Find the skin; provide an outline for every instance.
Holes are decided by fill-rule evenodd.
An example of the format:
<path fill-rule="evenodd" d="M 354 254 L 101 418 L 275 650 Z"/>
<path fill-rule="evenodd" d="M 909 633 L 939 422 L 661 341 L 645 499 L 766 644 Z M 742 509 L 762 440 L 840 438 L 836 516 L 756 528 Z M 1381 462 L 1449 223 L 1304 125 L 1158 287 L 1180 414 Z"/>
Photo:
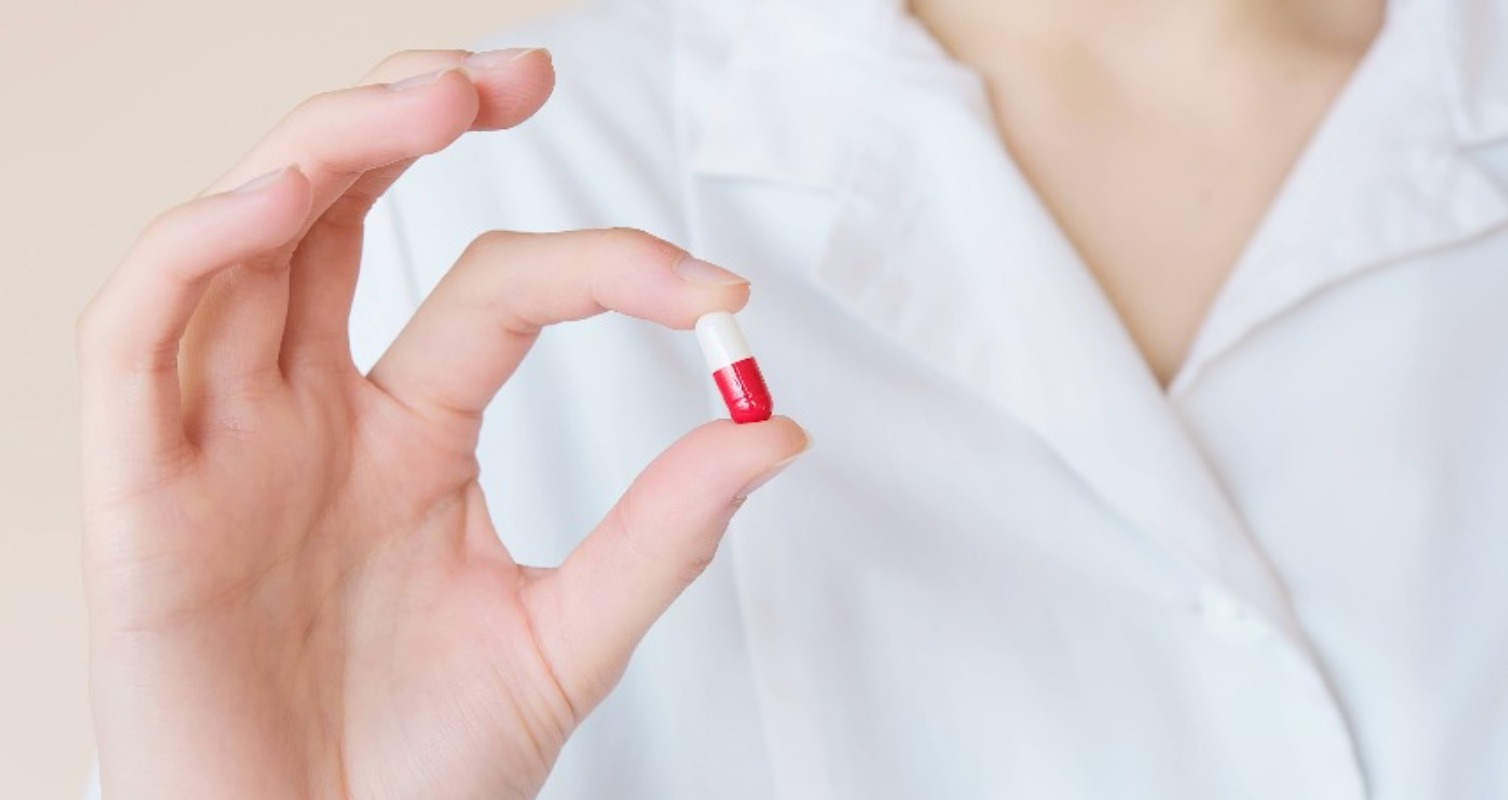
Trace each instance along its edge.
<path fill-rule="evenodd" d="M 345 332 L 367 208 L 414 157 L 441 149 L 467 130 L 509 127 L 542 105 L 554 81 L 547 53 L 491 55 L 491 64 L 462 66 L 463 52 L 410 52 L 391 58 L 370 76 L 374 84 L 451 67 L 403 90 L 375 84 L 321 95 L 299 107 L 213 189 L 153 222 L 80 320 L 85 490 L 85 576 L 90 609 L 91 679 L 104 795 L 112 800 L 171 797 L 264 798 L 523 798 L 536 794 L 568 735 L 616 682 L 638 638 L 712 557 L 725 526 L 747 493 L 807 447 L 806 434 L 787 418 L 747 426 L 717 421 L 688 433 L 645 469 L 612 512 L 556 570 L 519 567 L 499 541 L 477 482 L 476 444 L 482 411 L 544 325 L 613 310 L 684 330 L 706 311 L 744 306 L 748 284 L 731 273 L 703 270 L 688 280 L 675 270 L 681 249 L 638 231 L 615 230 L 539 235 L 493 232 L 473 243 L 369 376 L 353 367 Z M 270 169 L 278 170 L 246 192 L 222 192 Z"/>
<path fill-rule="evenodd" d="M 1004 0 L 912 0 L 911 9 L 953 56 L 977 71 L 987 84 L 1000 138 L 1118 312 L 1154 377 L 1165 386 L 1173 380 L 1216 296 L 1301 153 L 1382 25 L 1382 0 Z"/>
<path fill-rule="evenodd" d="M 499 540 L 477 483 L 476 443 L 483 410 L 544 326 L 612 310 L 684 330 L 704 311 L 742 308 L 749 286 L 730 272 L 679 273 L 680 248 L 633 230 L 485 234 L 468 249 L 376 367 L 365 377 L 352 364 L 346 332 L 366 211 L 407 165 L 471 130 L 507 129 L 535 113 L 554 84 L 546 52 L 401 52 L 375 69 L 362 86 L 316 96 L 299 107 L 207 192 L 154 220 L 80 319 L 86 582 L 90 611 L 92 696 L 105 797 L 330 798 L 533 797 L 573 729 L 614 685 L 641 635 L 708 562 L 742 498 L 808 447 L 807 435 L 787 418 L 740 426 L 718 421 L 689 432 L 646 469 L 611 513 L 557 569 L 519 567 Z M 1379 25 L 1376 0 L 1319 2 L 916 0 L 912 10 L 989 85 L 1002 138 L 1098 278 L 1159 380 L 1169 381 L 1237 254 Z"/>

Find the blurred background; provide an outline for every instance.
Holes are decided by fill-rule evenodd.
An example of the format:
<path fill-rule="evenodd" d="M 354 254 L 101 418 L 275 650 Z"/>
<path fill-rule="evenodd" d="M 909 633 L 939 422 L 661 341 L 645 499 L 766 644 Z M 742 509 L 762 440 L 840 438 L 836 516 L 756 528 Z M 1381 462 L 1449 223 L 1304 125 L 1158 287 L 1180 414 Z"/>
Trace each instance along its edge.
<path fill-rule="evenodd" d="M 0 293 L 0 799 L 71 798 L 81 794 L 93 751 L 88 719 L 83 606 L 79 574 L 73 325 L 78 311 L 125 251 L 139 228 L 160 210 L 189 198 L 221 173 L 293 104 L 306 95 L 355 82 L 386 53 L 397 49 L 466 46 L 499 29 L 568 5 L 570 0 L 432 0 L 404 3 L 387 0 L 262 0 L 234 3 L 193 0 L 52 0 L 7 4 L 0 15 Z"/>

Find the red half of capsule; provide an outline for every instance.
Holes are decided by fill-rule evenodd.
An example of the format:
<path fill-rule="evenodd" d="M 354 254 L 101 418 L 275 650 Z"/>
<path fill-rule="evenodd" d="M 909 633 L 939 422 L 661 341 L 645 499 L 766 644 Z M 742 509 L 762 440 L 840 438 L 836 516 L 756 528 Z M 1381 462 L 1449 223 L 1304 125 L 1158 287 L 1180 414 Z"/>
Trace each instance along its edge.
<path fill-rule="evenodd" d="M 734 421 L 741 424 L 767 420 L 772 416 L 773 402 L 755 359 L 751 357 L 743 359 L 713 373 L 714 379 Z"/>

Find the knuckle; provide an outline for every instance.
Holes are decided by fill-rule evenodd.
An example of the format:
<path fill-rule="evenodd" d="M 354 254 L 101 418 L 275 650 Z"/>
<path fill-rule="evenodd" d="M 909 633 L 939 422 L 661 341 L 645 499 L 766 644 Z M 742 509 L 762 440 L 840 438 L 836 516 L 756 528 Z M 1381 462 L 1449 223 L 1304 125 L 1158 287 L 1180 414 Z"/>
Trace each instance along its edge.
<path fill-rule="evenodd" d="M 169 241 L 176 236 L 186 211 L 186 204 L 172 207 L 160 213 L 147 222 L 138 235 L 133 250 L 134 251 Z"/>
<path fill-rule="evenodd" d="M 455 293 L 474 302 L 495 304 L 501 301 L 501 294 L 487 287 L 510 284 L 517 279 L 519 271 L 525 268 L 526 259 L 509 257 L 517 253 L 520 243 L 536 235 L 506 230 L 491 230 L 481 234 L 471 241 L 442 280 L 453 286 L 464 286 L 470 288 Z"/>
<path fill-rule="evenodd" d="M 104 310 L 111 292 L 112 277 L 86 303 L 74 319 L 74 344 L 79 363 L 93 362 L 112 346 L 115 334 Z M 170 249 L 182 229 L 188 209 L 201 200 L 195 200 L 162 211 L 146 223 L 137 235 L 124 261 L 145 257 L 150 257 L 150 253 Z M 125 269 L 125 262 L 116 269 Z"/>
<path fill-rule="evenodd" d="M 489 254 L 506 248 L 528 234 L 502 229 L 493 229 L 478 235 L 472 242 L 468 248 L 468 252 L 473 250 Z"/>
<path fill-rule="evenodd" d="M 512 259 L 503 258 L 504 254 L 515 247 L 520 239 L 530 235 L 506 230 L 489 230 L 479 235 L 470 242 L 458 259 L 452 272 L 462 278 L 485 267 L 489 272 L 506 268 Z"/>
<path fill-rule="evenodd" d="M 688 586 L 710 566 L 717 552 L 720 537 L 692 537 L 681 546 L 667 546 L 666 537 L 659 526 L 639 512 L 634 494 L 630 493 L 623 497 L 613 513 L 613 525 L 627 552 L 644 566 L 658 565 L 678 587 Z"/>
<path fill-rule="evenodd" d="M 630 250 L 647 258 L 677 257 L 685 251 L 671 242 L 640 229 L 620 226 L 603 229 L 599 233 L 609 245 Z"/>
<path fill-rule="evenodd" d="M 320 91 L 302 98 L 288 110 L 275 130 L 290 132 L 296 136 L 306 133 L 309 127 L 342 111 L 339 105 L 361 91 L 360 87 L 339 87 Z"/>
<path fill-rule="evenodd" d="M 626 551 L 639 561 L 648 564 L 655 562 L 661 557 L 651 546 L 650 541 L 646 539 L 642 523 L 635 511 L 635 495 L 630 492 L 622 497 L 612 513 L 612 523 L 617 535 L 622 542 Z"/>
<path fill-rule="evenodd" d="M 172 352 L 163 351 L 134 352 L 128 341 L 134 337 L 126 336 L 120 320 L 112 320 L 103 307 L 109 303 L 96 296 L 75 319 L 75 339 L 76 365 L 85 374 L 108 368 L 119 368 L 131 370 L 150 369 L 177 355 L 175 347 Z"/>
<path fill-rule="evenodd" d="M 127 269 L 131 263 L 143 261 L 153 262 L 165 254 L 174 252 L 184 246 L 186 238 L 191 239 L 195 223 L 199 216 L 195 211 L 203 208 L 207 198 L 200 198 L 169 208 L 147 222 L 137 236 L 121 265 L 116 269 Z"/>
<path fill-rule="evenodd" d="M 325 90 L 305 97 L 298 101 L 285 115 L 279 127 L 296 127 L 306 122 L 312 115 L 316 114 L 319 108 L 328 102 L 329 98 L 339 90 Z"/>
<path fill-rule="evenodd" d="M 342 96 L 353 90 L 347 89 L 334 89 L 319 92 L 302 99 L 291 108 L 276 127 L 273 135 L 286 141 L 294 151 L 309 157 L 318 156 L 311 146 L 311 137 L 318 141 L 316 134 L 322 127 L 321 122 L 335 115 Z"/>
<path fill-rule="evenodd" d="M 182 266 L 165 266 L 157 263 L 166 255 L 177 253 L 196 240 L 196 229 L 204 220 L 203 213 L 209 198 L 202 198 L 169 209 L 150 221 L 141 232 L 121 269 L 135 262 L 145 262 L 153 272 L 163 278 L 181 281 L 195 280 L 197 275 Z M 167 258 L 170 265 L 175 263 L 177 259 Z"/>

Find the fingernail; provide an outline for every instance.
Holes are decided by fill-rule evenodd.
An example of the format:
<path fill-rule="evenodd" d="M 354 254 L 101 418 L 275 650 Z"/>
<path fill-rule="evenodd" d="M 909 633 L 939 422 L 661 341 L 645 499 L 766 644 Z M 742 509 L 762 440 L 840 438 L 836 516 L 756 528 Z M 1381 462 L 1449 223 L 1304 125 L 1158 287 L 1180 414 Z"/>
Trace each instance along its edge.
<path fill-rule="evenodd" d="M 750 283 L 747 279 L 730 271 L 701 260 L 692 257 L 686 256 L 675 264 L 674 271 L 683 279 L 689 282 L 708 285 L 735 285 Z"/>
<path fill-rule="evenodd" d="M 516 47 L 496 50 L 473 53 L 467 56 L 463 61 L 464 65 L 470 67 L 484 69 L 507 65 L 543 48 L 536 47 L 518 48 Z"/>
<path fill-rule="evenodd" d="M 811 434 L 803 429 L 803 434 L 805 438 L 805 443 L 800 451 L 786 459 L 774 465 L 751 481 L 740 491 L 735 496 L 735 502 L 741 502 L 755 491 L 763 486 L 778 475 L 810 449 L 812 442 Z"/>
<path fill-rule="evenodd" d="M 253 179 L 232 190 L 230 194 L 245 194 L 254 192 L 274 183 L 294 168 L 290 165 L 269 172 Z"/>
<path fill-rule="evenodd" d="M 390 90 L 397 91 L 404 91 L 429 85 L 434 83 L 442 76 L 452 69 L 446 68 L 416 75 L 387 85 Z"/>

